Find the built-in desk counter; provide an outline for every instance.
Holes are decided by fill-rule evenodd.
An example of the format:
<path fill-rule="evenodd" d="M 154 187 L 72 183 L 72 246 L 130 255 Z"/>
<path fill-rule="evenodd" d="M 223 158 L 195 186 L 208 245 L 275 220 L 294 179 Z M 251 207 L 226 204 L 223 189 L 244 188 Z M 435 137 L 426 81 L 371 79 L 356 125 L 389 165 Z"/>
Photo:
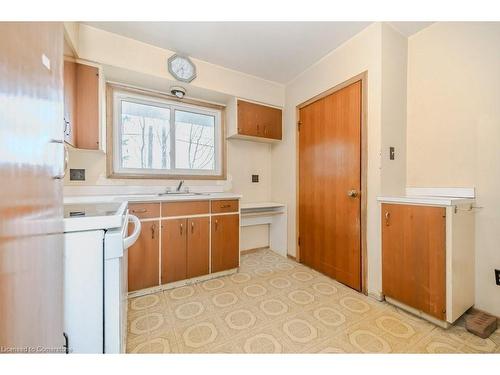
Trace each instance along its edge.
<path fill-rule="evenodd" d="M 270 225 L 269 235 L 270 239 L 270 249 L 275 252 L 283 256 L 287 257 L 287 210 L 285 204 L 273 202 L 255 202 L 251 203 L 242 203 L 240 207 L 241 217 L 241 227 L 268 224 Z"/>

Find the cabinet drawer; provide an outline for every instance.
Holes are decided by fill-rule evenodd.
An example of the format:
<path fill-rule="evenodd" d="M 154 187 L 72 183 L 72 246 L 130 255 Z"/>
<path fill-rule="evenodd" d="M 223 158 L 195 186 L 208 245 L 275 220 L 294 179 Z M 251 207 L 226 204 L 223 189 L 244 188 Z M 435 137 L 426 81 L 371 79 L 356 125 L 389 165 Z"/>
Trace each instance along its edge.
<path fill-rule="evenodd" d="M 156 218 L 160 216 L 160 203 L 133 203 L 129 205 L 129 212 L 139 218 Z"/>
<path fill-rule="evenodd" d="M 162 217 L 183 216 L 192 215 L 209 214 L 209 201 L 191 201 L 189 202 L 166 202 L 162 203 Z"/>
<path fill-rule="evenodd" d="M 214 213 L 223 213 L 234 212 L 238 212 L 239 207 L 239 203 L 238 200 L 213 200 L 215 201 L 211 201 L 211 212 Z"/>

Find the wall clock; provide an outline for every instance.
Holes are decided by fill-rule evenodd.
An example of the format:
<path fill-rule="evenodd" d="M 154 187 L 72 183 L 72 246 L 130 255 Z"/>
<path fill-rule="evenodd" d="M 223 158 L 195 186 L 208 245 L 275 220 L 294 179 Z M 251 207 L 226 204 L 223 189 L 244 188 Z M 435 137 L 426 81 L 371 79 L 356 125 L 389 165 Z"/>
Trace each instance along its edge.
<path fill-rule="evenodd" d="M 192 61 L 187 57 L 175 54 L 168 59 L 168 70 L 173 77 L 178 80 L 184 82 L 191 82 L 196 76 L 196 68 Z"/>

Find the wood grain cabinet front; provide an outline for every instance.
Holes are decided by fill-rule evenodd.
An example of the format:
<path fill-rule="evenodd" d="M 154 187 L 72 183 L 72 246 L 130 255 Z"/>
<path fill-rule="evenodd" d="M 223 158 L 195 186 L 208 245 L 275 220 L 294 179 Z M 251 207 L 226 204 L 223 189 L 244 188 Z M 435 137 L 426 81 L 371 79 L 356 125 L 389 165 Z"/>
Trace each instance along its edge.
<path fill-rule="evenodd" d="M 383 294 L 441 320 L 445 320 L 446 308 L 446 210 L 442 207 L 421 206 L 397 204 L 382 204 L 382 264 Z"/>
<path fill-rule="evenodd" d="M 239 100 L 237 102 L 237 131 L 239 135 L 278 140 L 282 140 L 282 110 L 278 108 L 267 106 L 260 104 Z"/>
<path fill-rule="evenodd" d="M 209 274 L 209 217 L 198 217 L 196 218 L 189 218 L 171 219 L 162 221 L 162 265 L 161 280 L 162 284 L 173 282 L 204 275 Z"/>
<path fill-rule="evenodd" d="M 142 226 L 141 233 L 135 244 L 128 249 L 128 290 L 133 291 L 147 288 L 159 285 L 159 255 L 160 225 L 159 221 L 142 221 Z M 129 235 L 133 229 L 133 225 L 129 227 Z"/>
<path fill-rule="evenodd" d="M 99 68 L 73 61 L 64 60 L 64 121 L 63 128 L 65 141 L 74 147 L 84 149 L 96 150 L 100 149 L 99 136 L 100 129 L 99 122 Z"/>
<path fill-rule="evenodd" d="M 239 214 L 232 214 L 230 215 L 217 215 L 212 217 L 211 230 L 211 272 L 218 272 L 239 267 Z"/>

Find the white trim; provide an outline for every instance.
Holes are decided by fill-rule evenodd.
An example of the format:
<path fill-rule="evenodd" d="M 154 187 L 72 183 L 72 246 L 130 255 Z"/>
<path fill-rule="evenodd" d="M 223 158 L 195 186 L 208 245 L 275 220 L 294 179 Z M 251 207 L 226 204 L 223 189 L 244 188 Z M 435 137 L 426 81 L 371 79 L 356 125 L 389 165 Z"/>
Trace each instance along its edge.
<path fill-rule="evenodd" d="M 475 188 L 458 187 L 454 188 L 444 188 L 422 187 L 406 187 L 406 195 L 411 196 L 424 196 L 445 197 L 468 198 L 475 198 Z"/>
<path fill-rule="evenodd" d="M 422 318 L 442 328 L 446 329 L 450 327 L 450 325 L 448 322 L 440 320 L 432 316 L 414 308 L 398 301 L 386 296 L 385 298 L 388 303 L 404 310 L 412 314 Z"/>
<path fill-rule="evenodd" d="M 189 279 L 183 280 L 178 281 L 157 286 L 128 293 L 128 298 L 133 298 L 172 289 L 180 287 L 192 285 L 201 282 L 209 280 L 234 274 L 238 271 L 238 268 L 233 268 L 233 269 L 222 271 L 201 276 Z"/>
<path fill-rule="evenodd" d="M 185 103 L 181 103 L 152 96 L 129 92 L 125 90 L 117 89 L 113 91 L 113 140 L 112 138 L 114 152 L 112 161 L 114 173 L 120 174 L 159 175 L 179 175 L 202 176 L 221 176 L 223 173 L 222 127 L 222 114 L 221 110 L 204 107 Z M 191 169 L 183 169 L 172 167 L 168 169 L 121 168 L 121 157 L 122 153 L 121 142 L 122 137 L 121 126 L 121 105 L 122 101 L 159 107 L 169 110 L 170 122 L 170 153 L 175 155 L 175 149 L 171 148 L 175 141 L 175 113 L 177 110 L 210 116 L 214 116 L 214 150 L 215 156 L 214 165 L 215 169 L 211 170 Z"/>

